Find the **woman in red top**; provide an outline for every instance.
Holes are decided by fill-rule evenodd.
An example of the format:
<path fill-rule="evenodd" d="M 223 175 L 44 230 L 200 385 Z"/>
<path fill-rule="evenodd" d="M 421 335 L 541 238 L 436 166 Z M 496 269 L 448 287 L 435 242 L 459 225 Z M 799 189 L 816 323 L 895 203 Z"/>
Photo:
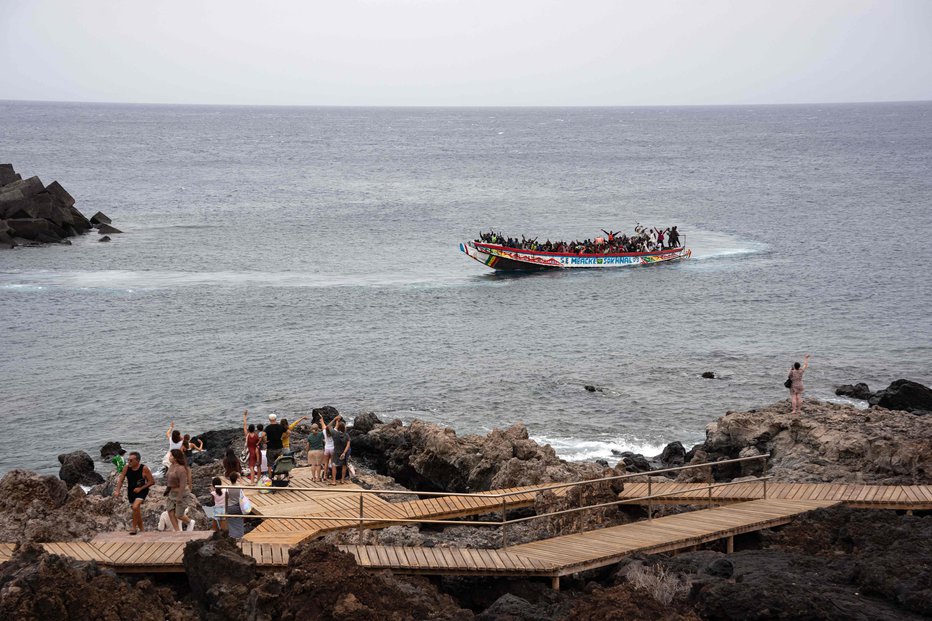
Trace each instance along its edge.
<path fill-rule="evenodd" d="M 243 413 L 243 427 L 248 458 L 249 476 L 250 482 L 254 484 L 258 475 L 258 469 L 260 462 L 259 444 L 260 438 L 253 425 L 247 425 L 247 421 L 248 409 Z"/>

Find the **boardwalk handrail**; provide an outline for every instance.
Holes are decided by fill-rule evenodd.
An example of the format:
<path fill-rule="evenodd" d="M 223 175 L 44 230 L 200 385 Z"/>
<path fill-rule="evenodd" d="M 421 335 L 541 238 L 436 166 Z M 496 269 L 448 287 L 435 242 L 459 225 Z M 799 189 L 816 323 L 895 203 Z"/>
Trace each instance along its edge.
<path fill-rule="evenodd" d="M 326 490 L 327 494 L 336 493 L 378 495 L 431 496 L 444 497 L 502 498 L 557 489 L 638 477 L 642 477 L 690 469 L 711 467 L 754 460 L 763 460 L 766 468 L 766 459 L 770 457 L 770 452 L 761 455 L 673 467 L 645 472 L 629 473 L 573 482 L 558 483 L 538 486 L 526 486 L 526 489 L 501 493 L 492 491 L 482 492 L 438 492 L 407 490 L 389 490 L 353 489 L 336 487 Z M 258 491 L 262 493 L 273 492 L 306 491 L 320 492 L 322 488 L 296 486 L 259 488 L 254 485 L 219 485 L 220 489 L 235 489 L 251 491 Z"/>
<path fill-rule="evenodd" d="M 771 454 L 767 453 L 762 455 L 674 467 L 642 473 L 633 473 L 574 482 L 540 486 L 530 486 L 525 489 L 502 493 L 453 493 L 386 490 L 336 489 L 328 491 L 359 494 L 359 515 L 352 517 L 306 516 L 280 516 L 264 514 L 253 517 L 260 519 L 272 519 L 322 521 L 343 521 L 357 524 L 361 536 L 365 523 L 438 523 L 450 525 L 493 526 L 501 527 L 502 548 L 507 547 L 507 526 L 510 524 L 559 515 L 658 498 L 680 494 L 681 490 L 657 494 L 651 494 L 651 475 L 755 460 L 763 460 L 763 471 L 766 472 L 766 460 Z M 452 496 L 490 499 L 501 498 L 501 519 L 497 521 L 477 521 L 435 520 L 412 518 L 365 518 L 364 496 L 368 494 Z M 507 498 L 524 494 L 536 494 L 545 491 L 632 478 L 647 475 L 648 495 L 637 498 L 627 498 L 610 502 L 570 508 L 511 520 L 507 519 Z M 737 484 L 746 484 L 747 480 L 715 484 L 711 482 L 701 488 L 708 490 L 708 507 L 713 505 L 712 489 Z M 270 487 L 263 491 L 320 491 L 317 487 Z M 220 485 L 224 489 L 256 490 L 255 486 Z M 754 479 L 763 483 L 763 498 L 767 499 L 767 480 L 772 477 L 766 476 Z M 653 503 L 648 501 L 648 521 L 653 519 Z M 216 517 L 250 517 L 237 514 L 228 514 L 225 510 L 223 515 Z"/>

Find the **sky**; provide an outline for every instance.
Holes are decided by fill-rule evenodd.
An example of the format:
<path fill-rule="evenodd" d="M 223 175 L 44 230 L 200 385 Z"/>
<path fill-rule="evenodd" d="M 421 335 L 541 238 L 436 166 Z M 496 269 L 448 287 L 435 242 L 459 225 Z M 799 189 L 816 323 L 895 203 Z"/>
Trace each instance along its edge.
<path fill-rule="evenodd" d="M 0 0 L 0 99 L 156 103 L 369 106 L 637 106 L 932 100 L 932 0 L 572 0 L 265 0 Z"/>

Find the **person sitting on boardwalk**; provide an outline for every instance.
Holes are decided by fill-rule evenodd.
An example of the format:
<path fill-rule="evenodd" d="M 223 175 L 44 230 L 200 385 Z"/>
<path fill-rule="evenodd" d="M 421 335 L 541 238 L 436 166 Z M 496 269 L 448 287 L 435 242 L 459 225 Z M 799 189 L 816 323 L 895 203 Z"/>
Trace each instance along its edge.
<path fill-rule="evenodd" d="M 331 423 L 331 434 L 333 438 L 333 459 L 331 469 L 331 473 L 332 479 L 330 484 L 335 486 L 337 469 L 341 468 L 340 484 L 344 484 L 347 472 L 347 455 L 350 445 L 350 440 L 346 430 L 345 424 L 338 415 Z"/>
<path fill-rule="evenodd" d="M 803 374 L 808 367 L 808 362 L 811 355 L 806 354 L 802 368 L 799 362 L 795 362 L 792 368 L 790 369 L 788 379 L 791 381 L 790 390 L 792 409 L 791 415 L 795 416 L 801 414 L 802 398 L 804 389 L 803 380 Z"/>
<path fill-rule="evenodd" d="M 190 484 L 190 470 L 187 466 L 186 457 L 181 449 L 172 449 L 171 454 L 171 464 L 165 477 L 168 499 L 168 514 L 174 530 L 180 530 L 179 521 L 187 526 L 192 519 L 185 515 L 187 504 L 186 494 Z"/>
<path fill-rule="evenodd" d="M 141 510 L 142 504 L 148 495 L 150 489 L 155 483 L 153 476 L 149 468 L 141 462 L 141 456 L 139 452 L 134 451 L 129 453 L 129 458 L 125 468 L 120 473 L 115 485 L 113 496 L 118 498 L 124 479 L 127 483 L 127 496 L 132 512 L 132 524 L 131 535 L 144 531 L 144 525 Z"/>
<path fill-rule="evenodd" d="M 306 446 L 308 463 L 311 469 L 312 481 L 322 481 L 322 465 L 324 461 L 324 455 L 325 441 L 324 434 L 320 427 L 316 422 L 311 425 L 311 430 L 307 438 L 307 442 Z"/>

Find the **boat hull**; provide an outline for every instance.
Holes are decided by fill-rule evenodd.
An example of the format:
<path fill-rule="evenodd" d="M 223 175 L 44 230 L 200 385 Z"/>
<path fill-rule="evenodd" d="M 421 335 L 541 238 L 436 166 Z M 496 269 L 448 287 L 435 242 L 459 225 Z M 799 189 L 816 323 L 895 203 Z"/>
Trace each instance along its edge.
<path fill-rule="evenodd" d="M 505 271 L 535 271 L 561 269 L 592 269 L 603 268 L 636 267 L 683 260 L 691 257 L 691 250 L 684 248 L 677 248 L 645 253 L 593 254 L 566 254 L 521 250 L 490 244 L 484 244 L 471 241 L 459 246 L 460 251 L 477 261 L 493 269 Z"/>

